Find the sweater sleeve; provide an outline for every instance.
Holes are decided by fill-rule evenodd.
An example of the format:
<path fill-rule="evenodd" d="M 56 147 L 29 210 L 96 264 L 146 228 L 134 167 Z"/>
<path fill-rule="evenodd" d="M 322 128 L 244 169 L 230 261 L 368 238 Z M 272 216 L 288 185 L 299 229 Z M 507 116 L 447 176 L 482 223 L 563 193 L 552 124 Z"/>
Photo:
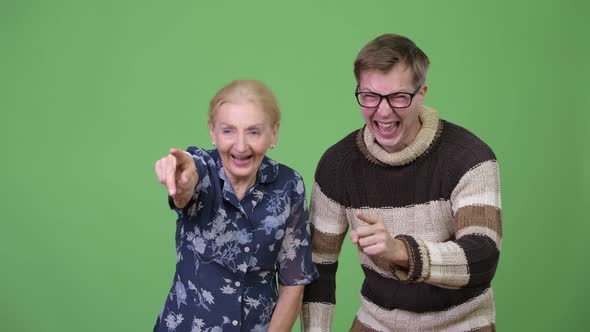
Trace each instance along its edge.
<path fill-rule="evenodd" d="M 502 235 L 501 212 L 501 200 L 498 163 L 494 160 L 489 160 L 478 164 L 467 171 L 461 178 L 451 194 L 451 203 L 453 214 L 453 223 L 455 232 L 453 240 L 442 242 L 431 242 L 407 235 L 398 235 L 397 238 L 403 241 L 408 251 L 409 257 L 409 269 L 394 267 L 394 273 L 404 282 L 417 282 L 424 281 L 434 285 L 447 288 L 480 287 L 489 285 L 495 273 L 499 258 Z"/>
<path fill-rule="evenodd" d="M 344 192 L 343 188 L 339 188 L 342 182 L 337 180 L 340 172 L 336 169 L 341 165 L 325 154 L 316 170 L 316 181 L 313 186 L 311 202 L 310 217 L 312 240 L 312 257 L 319 273 L 319 279 L 305 287 L 301 319 L 302 331 L 311 331 L 316 332 L 332 330 L 331 326 L 336 302 L 335 296 L 336 284 L 336 274 L 341 247 L 348 229 L 348 221 L 345 213 L 346 209 L 341 199 L 330 194 L 336 192 Z"/>

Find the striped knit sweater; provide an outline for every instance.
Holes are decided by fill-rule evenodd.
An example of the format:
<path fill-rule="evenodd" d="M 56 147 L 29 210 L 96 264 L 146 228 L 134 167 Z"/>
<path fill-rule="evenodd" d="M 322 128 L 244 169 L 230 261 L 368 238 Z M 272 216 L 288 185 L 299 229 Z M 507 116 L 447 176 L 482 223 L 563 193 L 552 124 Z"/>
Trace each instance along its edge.
<path fill-rule="evenodd" d="M 391 236 L 403 240 L 409 254 L 409 269 L 385 264 L 358 251 L 358 255 L 365 277 L 361 292 L 361 306 L 352 325 L 352 331 L 495 331 L 495 309 L 493 293 L 490 284 L 497 267 L 502 236 L 499 173 L 495 155 L 485 143 L 463 128 L 438 118 L 437 112 L 424 106 L 420 114 L 422 127 L 413 143 L 400 152 L 388 153 L 378 145 L 369 130 L 360 129 L 350 134 L 325 152 L 318 165 L 312 195 L 311 212 L 313 259 L 320 273 L 319 279 L 306 287 L 302 315 L 303 331 L 331 331 L 331 323 L 335 307 L 335 278 L 340 250 L 348 230 L 358 227 L 362 222 L 355 217 L 355 210 L 382 216 Z"/>

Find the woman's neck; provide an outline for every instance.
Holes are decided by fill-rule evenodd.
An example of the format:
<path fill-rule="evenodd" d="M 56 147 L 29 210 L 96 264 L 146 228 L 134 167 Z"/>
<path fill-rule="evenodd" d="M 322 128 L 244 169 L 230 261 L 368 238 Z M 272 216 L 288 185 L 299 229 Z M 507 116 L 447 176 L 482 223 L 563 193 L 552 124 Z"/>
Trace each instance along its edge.
<path fill-rule="evenodd" d="M 256 178 L 257 174 L 256 173 L 251 176 L 246 178 L 237 178 L 228 177 L 228 179 L 230 183 L 235 194 L 239 201 L 241 201 L 244 197 L 249 188 L 250 188 L 254 185 Z"/>

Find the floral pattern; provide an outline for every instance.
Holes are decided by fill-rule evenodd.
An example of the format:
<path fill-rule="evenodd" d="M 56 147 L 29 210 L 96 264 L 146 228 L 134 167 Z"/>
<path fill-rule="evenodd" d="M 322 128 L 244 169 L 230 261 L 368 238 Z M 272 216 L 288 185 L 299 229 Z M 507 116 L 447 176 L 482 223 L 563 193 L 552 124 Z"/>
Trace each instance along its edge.
<path fill-rule="evenodd" d="M 173 283 L 163 308 L 157 320 L 154 331 L 173 332 L 266 331 L 277 301 L 277 283 L 284 285 L 306 285 L 317 278 L 317 272 L 312 262 L 308 214 L 302 177 L 293 170 L 266 157 L 259 168 L 256 182 L 240 202 L 226 177 L 217 151 L 192 147 L 187 150 L 193 157 L 200 178 L 192 198 L 184 209 L 177 209 L 169 198 L 170 206 L 178 215 L 176 226 L 176 270 Z"/>

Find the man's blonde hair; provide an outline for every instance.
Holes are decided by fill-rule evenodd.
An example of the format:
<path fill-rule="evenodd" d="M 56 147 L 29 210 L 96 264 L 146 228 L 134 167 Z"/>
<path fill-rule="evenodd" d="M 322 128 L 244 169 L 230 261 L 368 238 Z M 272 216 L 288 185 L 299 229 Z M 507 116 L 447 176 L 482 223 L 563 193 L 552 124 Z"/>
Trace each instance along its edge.
<path fill-rule="evenodd" d="M 360 83 L 360 77 L 363 72 L 370 70 L 377 70 L 386 73 L 393 69 L 396 65 L 406 65 L 413 73 L 413 82 L 417 88 L 425 83 L 428 69 L 430 63 L 426 54 L 412 41 L 408 38 L 397 34 L 384 34 L 371 41 L 361 49 L 354 63 L 354 72 L 357 82 Z"/>

